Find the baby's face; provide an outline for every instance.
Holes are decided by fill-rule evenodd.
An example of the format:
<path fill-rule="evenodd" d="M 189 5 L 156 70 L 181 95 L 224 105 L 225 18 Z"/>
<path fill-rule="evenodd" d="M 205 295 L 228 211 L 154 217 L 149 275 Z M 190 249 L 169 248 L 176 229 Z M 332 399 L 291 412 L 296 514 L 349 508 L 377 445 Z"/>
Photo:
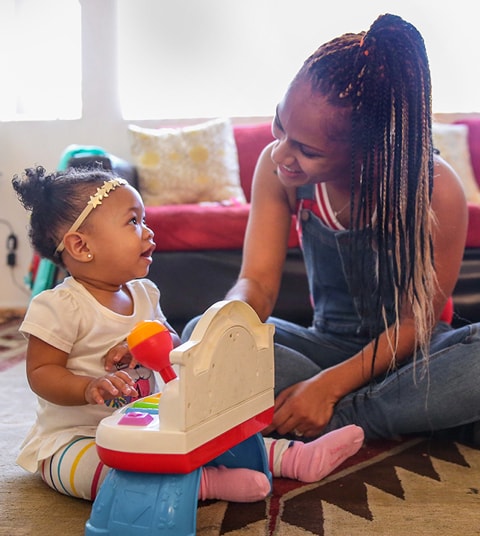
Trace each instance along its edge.
<path fill-rule="evenodd" d="M 145 210 L 142 199 L 137 191 L 128 185 L 120 187 L 109 193 L 107 198 L 103 199 L 101 205 L 95 208 L 89 216 L 85 231 L 88 247 L 92 255 L 92 262 L 100 277 L 114 284 L 121 284 L 132 279 L 147 276 L 155 245 L 153 238 L 153 232 L 145 225 Z"/>

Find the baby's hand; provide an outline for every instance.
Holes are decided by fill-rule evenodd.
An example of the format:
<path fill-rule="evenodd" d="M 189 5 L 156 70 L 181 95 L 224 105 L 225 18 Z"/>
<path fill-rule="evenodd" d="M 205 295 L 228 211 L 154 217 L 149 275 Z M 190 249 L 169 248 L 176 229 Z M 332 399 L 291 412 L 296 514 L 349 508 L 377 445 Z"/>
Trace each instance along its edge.
<path fill-rule="evenodd" d="M 121 342 L 110 349 L 107 353 L 104 358 L 105 362 L 105 370 L 110 372 L 111 371 L 120 370 L 124 368 L 128 368 L 133 369 L 138 363 L 133 357 L 130 353 L 126 340 Z"/>
<path fill-rule="evenodd" d="M 88 404 L 104 404 L 106 400 L 116 397 L 120 395 L 136 397 L 139 395 L 138 394 L 134 387 L 134 382 L 127 372 L 123 371 L 118 371 L 90 381 L 85 390 L 85 399 Z"/>

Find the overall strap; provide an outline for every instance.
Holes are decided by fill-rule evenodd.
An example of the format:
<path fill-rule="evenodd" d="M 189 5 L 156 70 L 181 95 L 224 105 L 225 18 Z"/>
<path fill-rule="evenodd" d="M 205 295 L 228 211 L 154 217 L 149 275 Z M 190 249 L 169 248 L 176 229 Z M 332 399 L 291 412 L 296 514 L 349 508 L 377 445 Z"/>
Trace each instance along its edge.
<path fill-rule="evenodd" d="M 314 200 L 315 198 L 315 185 L 313 184 L 308 184 L 301 186 L 296 189 L 296 197 L 297 201 L 299 201 L 303 199 L 309 199 Z"/>

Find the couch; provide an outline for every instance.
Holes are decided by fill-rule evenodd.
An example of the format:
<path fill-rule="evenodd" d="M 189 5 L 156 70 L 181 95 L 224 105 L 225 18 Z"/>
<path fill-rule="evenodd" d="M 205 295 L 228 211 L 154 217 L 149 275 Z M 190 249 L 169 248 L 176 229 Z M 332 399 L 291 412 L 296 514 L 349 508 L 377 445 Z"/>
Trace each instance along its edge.
<path fill-rule="evenodd" d="M 179 332 L 188 320 L 204 311 L 214 302 L 223 299 L 226 292 L 236 280 L 241 264 L 243 239 L 248 217 L 252 178 L 257 159 L 261 151 L 272 139 L 270 123 L 263 122 L 256 124 L 233 124 L 233 133 L 238 155 L 239 177 L 246 202 L 183 203 L 152 206 L 146 206 L 146 222 L 154 231 L 157 245 L 149 276 L 161 289 L 161 306 L 172 324 Z M 454 312 L 454 324 L 480 320 L 480 189 L 478 201 L 469 202 L 470 219 L 466 247 L 459 280 L 453 296 Z M 287 256 L 279 298 L 273 314 L 307 326 L 311 320 L 311 307 L 302 255 L 295 230 L 295 219 L 293 217 Z M 112 168 L 141 190 L 136 166 L 110 153 L 89 155 L 82 151 L 76 152 L 66 151 L 69 156 L 66 165 L 78 167 L 98 161 L 106 168 Z M 475 187 L 480 184 L 480 120 L 467 121 L 469 153 L 476 183 Z"/>

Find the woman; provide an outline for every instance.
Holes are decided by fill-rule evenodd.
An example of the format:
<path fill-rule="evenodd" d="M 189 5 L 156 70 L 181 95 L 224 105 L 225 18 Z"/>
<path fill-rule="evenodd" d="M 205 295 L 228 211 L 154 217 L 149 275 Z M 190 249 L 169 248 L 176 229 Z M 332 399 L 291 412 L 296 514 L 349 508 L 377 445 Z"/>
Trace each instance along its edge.
<path fill-rule="evenodd" d="M 274 142 L 261 153 L 254 178 L 251 211 L 245 240 L 243 262 L 239 278 L 226 298 L 244 300 L 256 310 L 262 320 L 276 324 L 276 399 L 274 420 L 266 433 L 291 434 L 312 438 L 352 422 L 364 428 L 366 439 L 435 431 L 480 420 L 480 391 L 476 385 L 480 370 L 478 326 L 472 325 L 455 331 L 439 319 L 459 274 L 467 227 L 467 211 L 463 189 L 455 172 L 432 150 L 431 86 L 427 54 L 419 31 L 399 17 L 387 14 L 379 17 L 366 33 L 346 34 L 321 46 L 303 65 L 278 106 L 273 126 Z M 277 298 L 292 214 L 297 214 L 314 310 L 313 325 L 307 328 L 269 317 Z"/>

